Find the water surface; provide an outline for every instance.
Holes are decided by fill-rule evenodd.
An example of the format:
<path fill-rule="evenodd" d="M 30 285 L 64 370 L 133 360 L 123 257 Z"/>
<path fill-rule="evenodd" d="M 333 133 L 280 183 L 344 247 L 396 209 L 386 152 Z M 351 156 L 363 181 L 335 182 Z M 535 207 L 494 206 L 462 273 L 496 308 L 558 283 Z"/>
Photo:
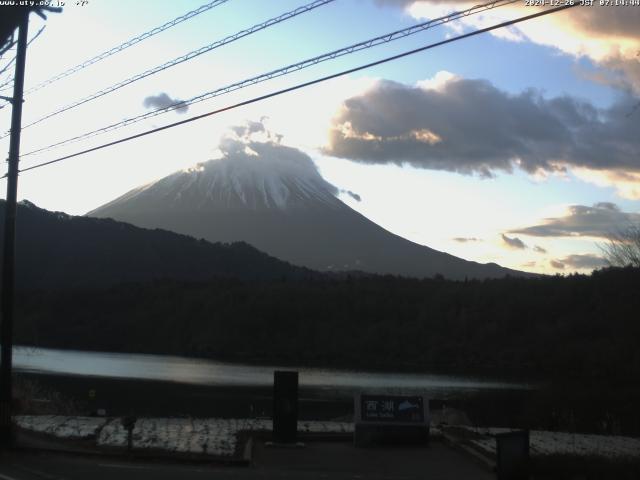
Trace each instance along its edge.
<path fill-rule="evenodd" d="M 300 387 L 333 392 L 349 393 L 362 390 L 392 392 L 396 391 L 437 393 L 446 396 L 459 393 L 498 390 L 518 390 L 530 388 L 524 384 L 464 376 L 434 374 L 386 373 L 329 369 L 247 365 L 173 356 L 79 351 L 24 347 L 14 347 L 13 362 L 15 371 L 82 376 L 167 381 L 198 385 L 219 386 L 268 387 L 273 385 L 273 370 L 299 370 Z"/>

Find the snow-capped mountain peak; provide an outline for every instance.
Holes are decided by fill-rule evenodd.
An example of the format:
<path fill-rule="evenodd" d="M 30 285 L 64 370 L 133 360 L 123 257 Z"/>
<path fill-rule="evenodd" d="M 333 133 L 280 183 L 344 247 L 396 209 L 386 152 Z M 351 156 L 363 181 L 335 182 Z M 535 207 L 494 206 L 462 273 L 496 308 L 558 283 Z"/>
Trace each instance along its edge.
<path fill-rule="evenodd" d="M 171 209 L 184 210 L 252 209 L 257 210 L 332 207 L 336 208 L 342 204 L 336 197 L 338 190 L 322 178 L 312 160 L 299 150 L 269 142 L 252 142 L 247 144 L 238 141 L 237 148 L 225 150 L 221 158 L 198 164 L 193 167 L 175 173 L 156 182 L 139 188 L 112 202 L 111 207 L 120 201 L 150 203 L 161 201 Z"/>
<path fill-rule="evenodd" d="M 97 217 L 109 217 L 147 228 L 162 228 L 215 242 L 244 241 L 275 257 L 318 270 L 359 270 L 369 272 L 426 277 L 440 273 L 450 278 L 483 278 L 501 276 L 511 272 L 496 265 L 483 265 L 463 260 L 408 241 L 385 230 L 349 207 L 336 197 L 338 190 L 322 178 L 310 157 L 300 151 L 272 141 L 256 142 L 246 138 L 246 128 L 244 137 L 226 139 L 220 146 L 221 157 L 173 174 L 149 185 L 134 190 L 88 214 Z"/>

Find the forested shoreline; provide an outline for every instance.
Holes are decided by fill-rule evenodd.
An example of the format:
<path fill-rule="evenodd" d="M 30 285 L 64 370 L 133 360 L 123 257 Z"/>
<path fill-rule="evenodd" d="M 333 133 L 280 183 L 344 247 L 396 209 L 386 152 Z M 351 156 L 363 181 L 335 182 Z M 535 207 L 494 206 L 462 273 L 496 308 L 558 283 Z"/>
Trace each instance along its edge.
<path fill-rule="evenodd" d="M 161 281 L 125 284 L 103 289 L 21 291 L 17 300 L 15 343 L 45 347 L 180 355 L 259 364 L 287 364 L 379 370 L 425 371 L 450 371 L 547 379 L 603 379 L 623 382 L 640 374 L 640 350 L 636 349 L 640 333 L 639 308 L 640 268 L 609 269 L 583 275 L 488 280 L 448 281 L 440 278 L 419 280 L 385 276 L 349 276 L 345 278 L 265 281 L 220 279 L 204 282 Z"/>

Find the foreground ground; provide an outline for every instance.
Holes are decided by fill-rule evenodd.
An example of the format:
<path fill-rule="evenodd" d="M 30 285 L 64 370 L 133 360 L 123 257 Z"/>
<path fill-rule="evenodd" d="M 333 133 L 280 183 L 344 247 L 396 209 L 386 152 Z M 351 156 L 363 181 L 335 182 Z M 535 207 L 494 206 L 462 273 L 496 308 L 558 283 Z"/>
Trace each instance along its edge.
<path fill-rule="evenodd" d="M 78 471 L 97 469 L 101 471 L 90 476 L 109 475 L 104 469 L 141 470 L 153 477 L 159 464 L 154 462 L 174 462 L 166 469 L 171 472 L 181 462 L 186 473 L 178 477 L 185 478 L 215 471 L 217 478 L 243 477 L 252 474 L 274 478 L 283 478 L 298 473 L 295 478 L 425 478 L 490 478 L 496 466 L 496 434 L 506 433 L 509 429 L 449 425 L 442 423 L 442 414 L 432 418 L 430 445 L 358 448 L 353 445 L 353 423 L 333 421 L 299 421 L 298 437 L 305 447 L 269 448 L 265 442 L 272 438 L 270 419 L 170 418 L 138 418 L 132 426 L 130 448 L 122 417 L 103 418 L 51 415 L 14 417 L 18 430 L 17 445 L 24 451 L 5 458 L 6 473 L 0 469 L 0 479 L 44 478 L 50 480 L 77 478 L 64 472 L 68 465 L 79 464 Z M 535 479 L 577 478 L 584 479 L 640 479 L 640 438 L 541 431 L 530 431 L 530 446 L 532 470 Z M 41 452 L 73 453 L 84 457 L 34 456 L 35 449 Z M 210 467 L 214 465 L 236 465 L 236 471 Z M 33 469 L 38 462 L 45 462 L 45 470 Z M 60 476 L 50 474 L 56 467 L 61 469 Z M 23 474 L 12 476 L 13 468 L 17 468 Z M 50 469 L 47 462 L 53 462 Z"/>
<path fill-rule="evenodd" d="M 405 480 L 429 478 L 435 480 L 479 480 L 495 478 L 493 474 L 466 456 L 438 442 L 432 442 L 429 447 L 387 447 L 371 449 L 357 449 L 348 441 L 329 441 L 307 442 L 304 448 L 289 449 L 267 448 L 263 441 L 256 441 L 254 448 L 253 462 L 247 466 L 217 466 L 205 463 L 188 464 L 151 461 L 137 461 L 96 456 L 82 456 L 63 454 L 24 452 L 5 453 L 0 458 L 0 479 L 5 480 L 97 480 L 118 478 L 118 480 L 137 479 L 143 480 L 150 479 L 245 479 L 264 478 L 287 479 L 343 479 L 366 478 L 384 480 Z"/>

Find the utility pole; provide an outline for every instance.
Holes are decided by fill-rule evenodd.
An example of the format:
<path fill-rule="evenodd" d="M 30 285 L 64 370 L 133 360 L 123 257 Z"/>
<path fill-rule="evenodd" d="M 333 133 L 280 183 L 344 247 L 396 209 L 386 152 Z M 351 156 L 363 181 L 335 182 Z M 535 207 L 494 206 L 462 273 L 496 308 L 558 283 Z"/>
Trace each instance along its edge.
<path fill-rule="evenodd" d="M 0 446 L 6 448 L 13 445 L 12 402 L 12 355 L 15 276 L 15 242 L 17 199 L 17 190 L 22 109 L 28 28 L 29 9 L 23 9 L 19 23 L 19 29 L 12 104 L 11 132 L 8 162 L 7 187 L 7 194 L 5 208 L 4 239 L 2 282 L 0 338 L 1 351 L 0 361 Z"/>

